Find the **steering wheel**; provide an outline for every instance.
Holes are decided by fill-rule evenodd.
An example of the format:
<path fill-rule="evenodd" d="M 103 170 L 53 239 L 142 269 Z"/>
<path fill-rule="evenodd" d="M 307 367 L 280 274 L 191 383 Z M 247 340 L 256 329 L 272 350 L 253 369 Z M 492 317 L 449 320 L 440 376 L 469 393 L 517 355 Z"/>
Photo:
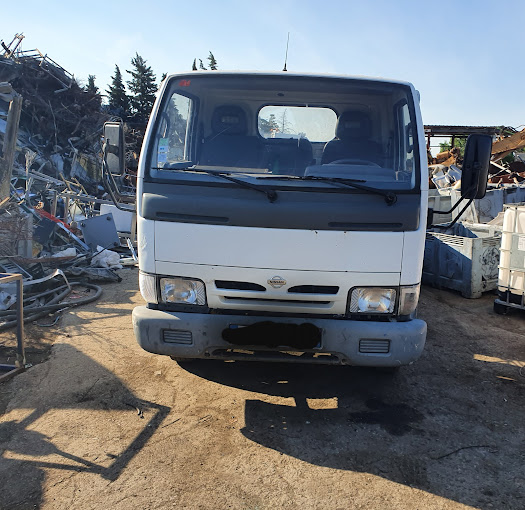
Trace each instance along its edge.
<path fill-rule="evenodd" d="M 341 159 L 330 162 L 329 164 L 342 164 L 363 165 L 376 167 L 380 167 L 381 166 L 372 161 L 368 160 L 358 159 L 347 158 L 345 159 Z"/>

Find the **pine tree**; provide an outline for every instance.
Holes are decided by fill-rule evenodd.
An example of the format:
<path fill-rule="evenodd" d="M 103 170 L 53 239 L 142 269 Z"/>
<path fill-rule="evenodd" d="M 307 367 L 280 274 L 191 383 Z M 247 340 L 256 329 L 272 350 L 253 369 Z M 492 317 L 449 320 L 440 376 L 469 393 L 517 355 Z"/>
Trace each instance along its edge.
<path fill-rule="evenodd" d="M 196 59 L 194 59 L 192 67 L 192 71 L 196 71 L 198 70 L 196 64 Z"/>
<path fill-rule="evenodd" d="M 207 70 L 203 63 L 202 59 L 199 59 L 199 69 L 203 70 Z"/>
<path fill-rule="evenodd" d="M 123 119 L 126 120 L 128 114 L 130 103 L 128 96 L 127 96 L 119 67 L 115 64 L 115 73 L 112 78 L 112 82 L 107 90 L 109 109 Z"/>
<path fill-rule="evenodd" d="M 84 88 L 85 92 L 91 96 L 89 100 L 95 108 L 100 108 L 102 100 L 98 87 L 95 84 L 95 75 L 88 75 L 88 85 Z"/>
<path fill-rule="evenodd" d="M 95 84 L 95 80 L 96 76 L 94 75 L 88 75 L 88 83 L 86 87 L 85 86 L 85 91 L 92 94 L 97 94 L 99 90 L 96 86 Z"/>
<path fill-rule="evenodd" d="M 218 65 L 216 60 L 212 52 L 210 51 L 208 56 L 209 68 L 211 70 L 216 70 L 218 69 Z"/>
<path fill-rule="evenodd" d="M 146 66 L 146 62 L 137 52 L 136 55 L 131 61 L 133 67 L 132 71 L 126 70 L 133 78 L 127 84 L 132 96 L 130 97 L 131 109 L 136 119 L 140 122 L 146 122 L 149 116 L 155 100 L 155 94 L 158 88 L 155 82 L 155 76 L 150 66 Z"/>

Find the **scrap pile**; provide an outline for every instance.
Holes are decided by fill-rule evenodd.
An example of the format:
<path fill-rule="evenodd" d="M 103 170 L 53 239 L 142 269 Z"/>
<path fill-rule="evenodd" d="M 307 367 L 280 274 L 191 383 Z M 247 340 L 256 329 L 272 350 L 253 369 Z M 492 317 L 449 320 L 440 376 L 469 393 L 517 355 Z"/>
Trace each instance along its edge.
<path fill-rule="evenodd" d="M 22 174 L 32 170 L 60 179 L 60 175 L 78 178 L 92 193 L 97 191 L 96 183 L 100 180 L 100 165 L 97 161 L 101 146 L 100 137 L 102 124 L 111 118 L 101 111 L 101 98 L 99 94 L 90 92 L 80 86 L 71 74 L 46 55 L 37 50 L 21 51 L 23 35 L 17 34 L 9 45 L 2 42 L 4 52 L 0 54 L 0 82 L 8 82 L 23 99 L 22 113 L 20 119 L 19 144 L 23 149 L 16 158 L 14 171 Z M 0 136 L 2 136 L 2 118 L 6 113 L 6 101 L 0 101 Z"/>
<path fill-rule="evenodd" d="M 23 275 L 25 321 L 34 321 L 50 314 L 54 315 L 69 307 L 95 300 L 100 296 L 101 288 L 93 282 L 117 282 L 121 279 L 115 271 L 125 265 L 134 266 L 137 260 L 134 248 L 134 214 L 130 211 L 121 211 L 109 200 L 101 183 L 101 136 L 104 121 L 115 120 L 101 111 L 100 95 L 87 91 L 79 85 L 71 74 L 39 50 L 21 51 L 22 35 L 17 34 L 9 45 L 1 41 L 0 56 L 0 273 L 17 273 Z M 0 331 L 16 324 L 16 290 L 14 284 L 0 284 Z M 133 182 L 126 182 L 127 195 L 132 195 Z"/>
<path fill-rule="evenodd" d="M 431 189 L 443 190 L 447 188 L 460 189 L 461 171 L 456 167 L 461 166 L 466 137 L 472 133 L 483 133 L 491 135 L 496 139 L 493 144 L 491 163 L 489 171 L 489 189 L 495 187 L 491 185 L 521 184 L 525 179 L 525 152 L 525 129 L 519 131 L 511 127 L 486 127 L 450 126 L 425 126 L 428 142 L 429 184 Z M 451 140 L 451 147 L 433 156 L 430 152 L 430 141 L 432 137 L 449 135 Z"/>

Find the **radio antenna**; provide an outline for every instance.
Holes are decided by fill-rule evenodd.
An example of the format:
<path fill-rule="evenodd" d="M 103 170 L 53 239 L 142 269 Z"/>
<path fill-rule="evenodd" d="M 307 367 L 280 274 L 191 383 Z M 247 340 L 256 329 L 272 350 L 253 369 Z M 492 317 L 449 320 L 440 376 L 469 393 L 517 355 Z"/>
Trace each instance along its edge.
<path fill-rule="evenodd" d="M 288 32 L 287 42 L 286 49 L 285 59 L 283 71 L 287 71 L 287 62 L 288 50 L 289 44 L 290 32 Z"/>

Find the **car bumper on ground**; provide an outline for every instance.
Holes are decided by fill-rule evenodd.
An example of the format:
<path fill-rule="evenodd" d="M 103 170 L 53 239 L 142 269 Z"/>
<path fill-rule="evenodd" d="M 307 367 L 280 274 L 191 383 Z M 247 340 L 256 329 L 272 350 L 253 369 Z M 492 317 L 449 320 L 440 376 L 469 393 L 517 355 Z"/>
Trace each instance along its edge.
<path fill-rule="evenodd" d="M 408 364 L 418 359 L 422 352 L 425 344 L 427 327 L 424 321 L 417 319 L 404 322 L 387 322 L 359 321 L 340 319 L 269 317 L 172 312 L 150 309 L 144 305 L 133 309 L 133 325 L 136 338 L 140 346 L 148 352 L 182 358 L 240 359 L 340 364 L 363 366 L 394 367 Z M 307 351 L 284 347 L 272 348 L 257 346 L 240 346 L 227 343 L 222 337 L 223 330 L 233 325 L 237 327 L 248 326 L 261 321 L 271 321 L 276 323 L 297 324 L 310 323 L 321 329 L 322 337 L 320 345 Z"/>

